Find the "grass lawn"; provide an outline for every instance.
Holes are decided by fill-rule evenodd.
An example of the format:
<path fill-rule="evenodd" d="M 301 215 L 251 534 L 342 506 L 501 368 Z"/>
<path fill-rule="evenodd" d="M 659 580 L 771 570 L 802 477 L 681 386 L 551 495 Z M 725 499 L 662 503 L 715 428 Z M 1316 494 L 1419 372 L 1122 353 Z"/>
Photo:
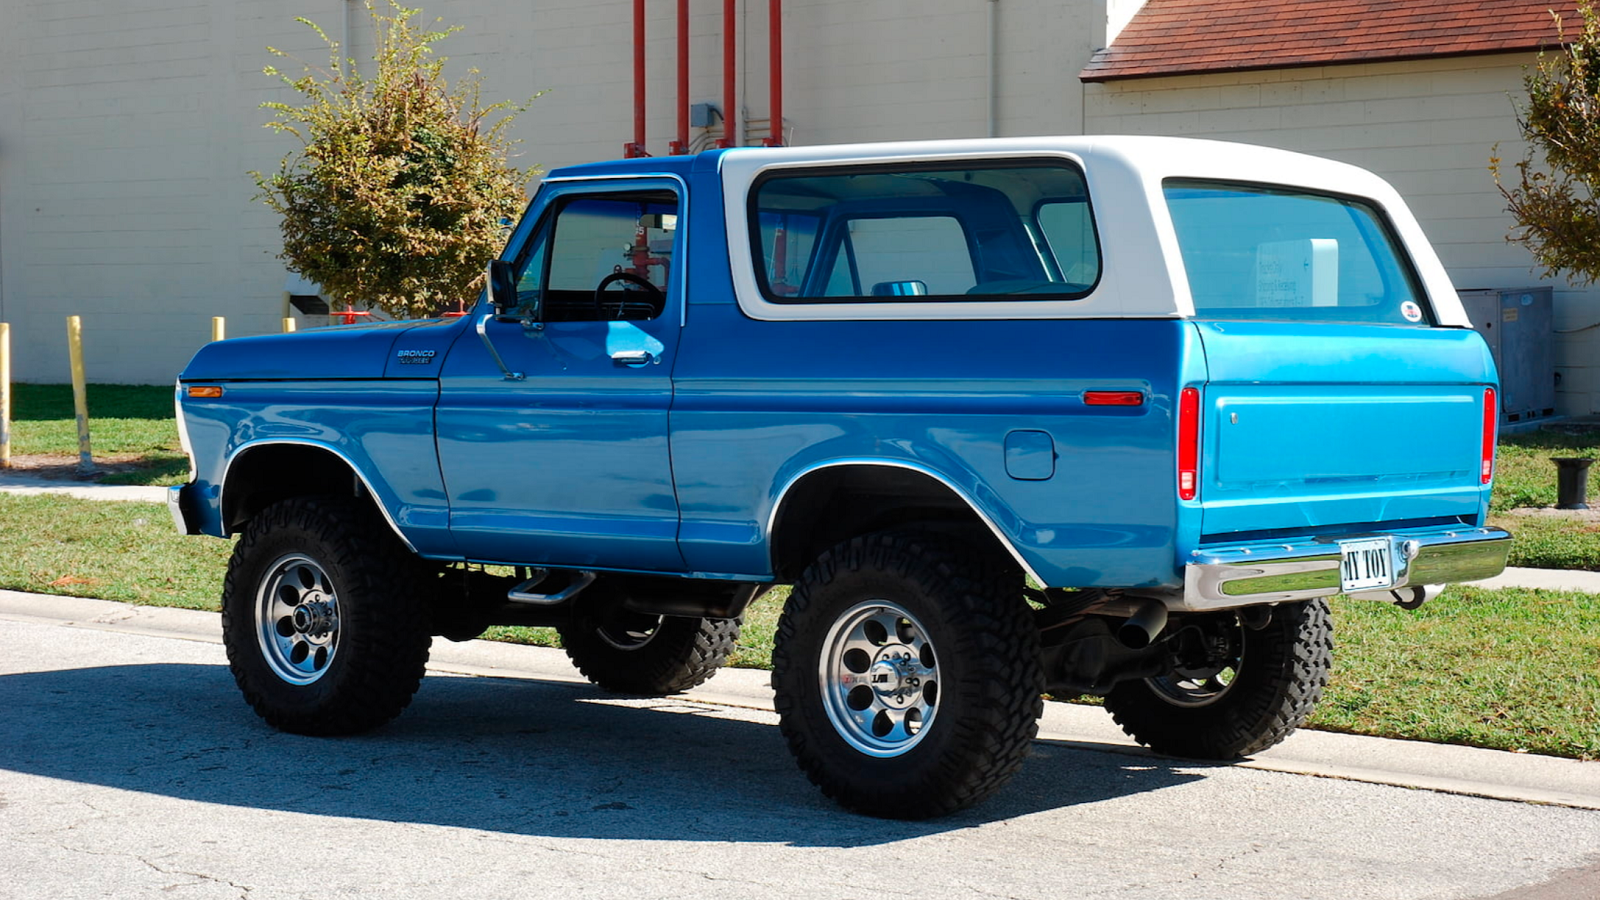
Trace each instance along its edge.
<path fill-rule="evenodd" d="M 1497 449 L 1495 488 L 1490 510 L 1497 512 L 1522 507 L 1553 507 L 1557 500 L 1556 469 L 1551 457 L 1588 457 L 1600 459 L 1600 430 L 1541 430 L 1502 436 Z M 1600 506 L 1600 471 L 1596 471 L 1591 480 L 1591 492 Z"/>
<path fill-rule="evenodd" d="M 1516 536 L 1508 563 L 1513 566 L 1600 571 L 1600 523 L 1581 519 L 1506 515 L 1504 511 L 1526 507 L 1553 507 L 1557 500 L 1556 469 L 1551 457 L 1600 457 L 1600 431 L 1541 430 L 1504 436 L 1498 445 L 1495 489 L 1491 504 L 1490 523 L 1509 530 Z M 1600 469 L 1591 480 L 1591 505 L 1600 510 Z"/>
<path fill-rule="evenodd" d="M 108 470 L 99 480 L 104 483 L 165 485 L 182 483 L 187 474 L 187 462 L 181 450 L 175 423 L 172 388 L 168 386 L 89 384 L 87 394 L 92 451 L 96 463 Z M 68 474 L 77 461 L 78 449 L 75 413 L 71 385 L 14 384 L 12 404 L 12 452 L 22 471 L 40 469 L 42 474 Z"/>
<path fill-rule="evenodd" d="M 1449 742 L 1590 759 L 1600 758 L 1600 596 L 1576 593 L 1451 587 L 1441 598 L 1413 613 L 1380 603 L 1336 602 L 1336 659 L 1334 680 L 1313 722 L 1314 727 L 1365 734 Z M 153 504 L 99 502 L 50 497 L 0 496 L 0 588 L 102 598 L 147 604 L 216 610 L 230 541 L 176 535 L 164 508 Z M 750 611 L 734 665 L 769 668 L 773 632 L 784 594 L 780 589 L 757 602 Z M 492 632 L 499 639 L 555 645 L 551 630 L 503 628 Z"/>

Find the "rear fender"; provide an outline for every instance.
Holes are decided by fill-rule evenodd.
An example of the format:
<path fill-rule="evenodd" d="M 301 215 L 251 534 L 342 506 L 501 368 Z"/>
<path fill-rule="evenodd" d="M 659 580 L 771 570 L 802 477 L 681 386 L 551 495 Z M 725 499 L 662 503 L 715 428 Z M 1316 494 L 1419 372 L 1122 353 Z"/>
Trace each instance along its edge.
<path fill-rule="evenodd" d="M 768 546 L 776 581 L 794 581 L 800 571 L 827 548 L 856 535 L 911 524 L 962 528 L 992 539 L 996 550 L 1008 554 L 1031 578 L 1039 579 L 1028 560 L 1020 553 L 1000 522 L 1012 518 L 1002 506 L 982 504 L 975 496 L 996 500 L 972 476 L 960 481 L 925 465 L 911 461 L 865 457 L 833 459 L 815 462 L 794 473 L 775 491 L 767 526 Z"/>

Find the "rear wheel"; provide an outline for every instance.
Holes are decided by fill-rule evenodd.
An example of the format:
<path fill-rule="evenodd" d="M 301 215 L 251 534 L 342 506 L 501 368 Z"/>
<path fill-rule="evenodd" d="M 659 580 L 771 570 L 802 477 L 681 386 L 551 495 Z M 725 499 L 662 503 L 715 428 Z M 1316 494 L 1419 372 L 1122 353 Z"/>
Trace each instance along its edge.
<path fill-rule="evenodd" d="M 1194 626 L 1201 630 L 1200 642 L 1209 648 L 1204 657 L 1189 661 L 1163 676 L 1118 684 L 1105 698 L 1105 706 L 1126 733 L 1159 753 L 1205 759 L 1228 760 L 1258 753 L 1282 741 L 1310 716 L 1327 683 L 1332 657 L 1332 628 L 1326 599 L 1276 605 L 1267 624 L 1258 630 L 1243 626 L 1235 614 L 1220 614 Z"/>
<path fill-rule="evenodd" d="M 736 644 L 742 619 L 718 619 L 640 614 L 612 608 L 603 612 L 578 611 L 571 623 L 559 629 L 562 645 L 569 658 L 590 681 L 611 692 L 662 695 L 685 691 L 707 681 L 723 665 Z"/>
<path fill-rule="evenodd" d="M 1042 707 L 1038 636 L 1023 600 L 1021 579 L 988 557 L 935 536 L 890 533 L 852 539 L 827 552 L 801 575 L 780 619 L 774 656 L 774 684 L 781 728 L 802 770 L 824 793 L 848 807 L 874 816 L 920 818 L 948 813 L 980 801 L 998 790 L 1020 767 L 1035 734 Z"/>
<path fill-rule="evenodd" d="M 230 560 L 222 596 L 222 627 L 230 668 L 248 703 L 270 724 L 284 731 L 315 735 L 349 734 L 371 729 L 394 718 L 409 702 L 421 682 L 431 642 L 421 601 L 421 571 L 415 559 L 366 508 L 349 500 L 323 497 L 289 499 L 265 509 L 249 523 Z"/>

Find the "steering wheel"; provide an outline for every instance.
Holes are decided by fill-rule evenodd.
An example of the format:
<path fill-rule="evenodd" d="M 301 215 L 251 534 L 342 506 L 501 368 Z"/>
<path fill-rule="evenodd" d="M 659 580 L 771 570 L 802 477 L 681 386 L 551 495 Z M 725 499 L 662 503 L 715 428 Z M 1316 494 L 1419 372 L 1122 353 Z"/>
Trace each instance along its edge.
<path fill-rule="evenodd" d="M 634 292 L 646 294 L 646 299 L 658 314 L 664 307 L 664 292 L 646 279 L 631 272 L 618 270 L 604 277 L 597 286 L 594 293 L 594 306 L 597 319 L 605 319 L 603 296 L 611 285 L 620 282 L 630 285 L 624 293 Z M 615 317 L 620 319 L 625 311 L 625 302 L 618 302 Z"/>

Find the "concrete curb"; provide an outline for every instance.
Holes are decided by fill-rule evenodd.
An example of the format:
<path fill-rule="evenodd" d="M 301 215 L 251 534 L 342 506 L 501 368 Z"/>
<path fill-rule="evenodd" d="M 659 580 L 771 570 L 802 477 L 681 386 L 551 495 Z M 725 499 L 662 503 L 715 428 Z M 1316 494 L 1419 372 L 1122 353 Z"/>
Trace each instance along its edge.
<path fill-rule="evenodd" d="M 1510 801 L 1600 810 L 1600 763 L 1466 747 L 1302 730 L 1275 748 L 1235 766 Z M 155 637 L 221 643 L 220 618 L 214 613 L 169 608 L 134 606 L 115 602 L 0 590 L 0 619 L 96 629 Z M 434 644 L 429 671 L 470 676 L 529 679 L 588 687 L 560 650 L 484 641 L 453 643 L 438 639 Z M 1101 709 L 1062 703 L 1048 703 L 1040 724 L 1039 741 L 1104 752 L 1154 756 L 1127 738 Z M 774 707 L 767 671 L 725 668 L 709 684 L 680 696 L 694 702 L 771 711 Z"/>
<path fill-rule="evenodd" d="M 109 485 L 86 482 L 59 481 L 9 473 L 0 474 L 0 493 L 28 496 L 48 495 L 73 497 L 83 499 L 111 501 L 165 503 L 166 488 L 158 486 L 139 486 Z"/>

